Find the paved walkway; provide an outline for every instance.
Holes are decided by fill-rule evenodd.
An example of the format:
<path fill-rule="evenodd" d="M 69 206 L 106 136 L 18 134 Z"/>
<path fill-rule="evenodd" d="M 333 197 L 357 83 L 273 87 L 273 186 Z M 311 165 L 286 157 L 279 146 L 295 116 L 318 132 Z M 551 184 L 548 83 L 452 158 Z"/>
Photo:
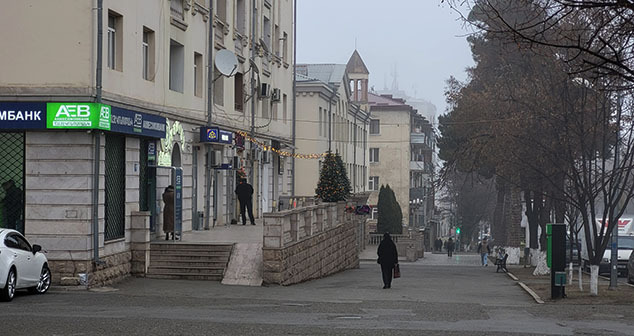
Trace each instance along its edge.
<path fill-rule="evenodd" d="M 632 335 L 634 331 L 634 314 L 630 306 L 619 307 L 584 305 L 538 305 L 513 281 L 504 274 L 496 273 L 492 267 L 477 267 L 461 265 L 432 265 L 443 263 L 442 255 L 433 255 L 425 260 L 402 264 L 402 278 L 393 280 L 392 289 L 382 289 L 380 270 L 376 262 L 362 262 L 359 269 L 348 270 L 325 278 L 286 287 L 279 286 L 261 287 L 225 286 L 217 282 L 169 280 L 131 278 L 106 291 L 52 291 L 45 295 L 28 295 L 21 293 L 0 313 L 0 324 L 13 335 L 181 335 L 470 335 Z M 476 256 L 461 258 L 464 263 Z"/>
<path fill-rule="evenodd" d="M 257 219 L 255 226 L 250 224 L 244 225 L 235 225 L 211 227 L 210 230 L 190 231 L 183 234 L 182 242 L 187 243 L 263 243 L 263 227 L 261 219 Z M 165 236 L 160 236 L 153 241 L 161 241 Z"/>

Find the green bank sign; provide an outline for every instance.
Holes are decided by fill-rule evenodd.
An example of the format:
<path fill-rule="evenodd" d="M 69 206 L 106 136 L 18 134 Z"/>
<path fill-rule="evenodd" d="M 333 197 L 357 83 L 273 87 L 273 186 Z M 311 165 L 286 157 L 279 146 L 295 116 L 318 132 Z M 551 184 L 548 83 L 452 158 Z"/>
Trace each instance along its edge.
<path fill-rule="evenodd" d="M 97 129 L 110 130 L 111 126 L 111 108 L 109 105 L 94 103 L 47 103 L 47 129 Z"/>

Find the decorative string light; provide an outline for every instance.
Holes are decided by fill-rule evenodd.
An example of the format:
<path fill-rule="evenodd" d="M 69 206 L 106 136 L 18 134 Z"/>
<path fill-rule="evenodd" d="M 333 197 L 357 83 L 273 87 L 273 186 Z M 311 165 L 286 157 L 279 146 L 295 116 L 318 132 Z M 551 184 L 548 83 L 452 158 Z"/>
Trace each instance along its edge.
<path fill-rule="evenodd" d="M 300 159 L 319 159 L 326 156 L 327 154 L 326 152 L 318 154 L 315 153 L 311 154 L 306 154 L 296 153 L 294 154 L 290 152 L 281 150 L 273 147 L 262 142 L 250 136 L 244 131 L 238 131 L 237 133 L 244 137 L 247 140 L 257 145 L 261 148 L 266 151 L 271 151 L 276 153 L 281 156 L 288 157 L 292 157 Z"/>

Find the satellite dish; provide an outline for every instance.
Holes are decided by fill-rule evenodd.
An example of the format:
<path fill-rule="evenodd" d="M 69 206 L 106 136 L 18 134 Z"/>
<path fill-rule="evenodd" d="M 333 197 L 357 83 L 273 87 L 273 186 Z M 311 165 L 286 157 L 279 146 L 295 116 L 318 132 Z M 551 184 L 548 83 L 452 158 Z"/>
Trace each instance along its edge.
<path fill-rule="evenodd" d="M 226 49 L 222 49 L 216 53 L 215 60 L 215 65 L 218 70 L 221 74 L 225 76 L 230 77 L 234 75 L 237 68 L 238 62 L 236 55 L 232 52 Z"/>

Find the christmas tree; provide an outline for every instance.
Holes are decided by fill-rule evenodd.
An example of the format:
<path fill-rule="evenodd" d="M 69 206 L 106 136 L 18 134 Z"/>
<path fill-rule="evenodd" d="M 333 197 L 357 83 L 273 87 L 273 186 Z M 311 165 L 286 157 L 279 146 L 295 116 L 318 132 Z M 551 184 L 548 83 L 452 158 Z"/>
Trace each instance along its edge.
<path fill-rule="evenodd" d="M 320 177 L 316 191 L 316 196 L 325 202 L 330 202 L 345 201 L 351 189 L 345 166 L 341 158 L 338 153 L 336 155 L 330 152 L 326 154 L 320 173 Z"/>

